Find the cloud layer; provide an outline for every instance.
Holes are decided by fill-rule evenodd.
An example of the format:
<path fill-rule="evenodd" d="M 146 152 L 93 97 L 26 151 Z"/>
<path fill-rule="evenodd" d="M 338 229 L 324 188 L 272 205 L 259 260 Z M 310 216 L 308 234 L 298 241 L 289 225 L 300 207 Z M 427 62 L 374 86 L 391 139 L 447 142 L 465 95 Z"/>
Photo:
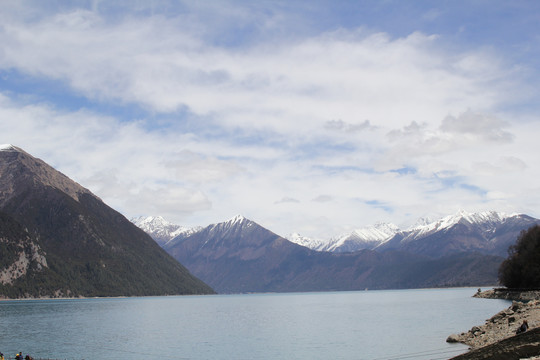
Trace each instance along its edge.
<path fill-rule="evenodd" d="M 533 135 L 540 125 L 532 112 L 523 111 L 531 97 L 525 74 L 536 70 L 519 66 L 492 47 L 463 48 L 447 42 L 444 36 L 415 30 L 399 36 L 360 25 L 316 30 L 305 16 L 292 26 L 290 9 L 270 6 L 240 6 L 179 4 L 171 12 L 164 12 L 161 1 L 156 7 L 106 8 L 98 2 L 88 8 L 74 6 L 36 13 L 22 5 L 12 5 L 0 19 L 0 74 L 4 82 L 0 97 L 0 131 L 3 143 L 12 143 L 40 157 L 90 189 L 127 216 L 161 215 L 180 224 L 199 225 L 222 221 L 240 212 L 283 235 L 295 231 L 320 238 L 378 221 L 408 222 L 427 213 L 450 213 L 459 209 L 517 211 L 536 215 L 538 166 L 534 155 L 540 146 Z M 298 30 L 286 37 L 279 29 Z"/>

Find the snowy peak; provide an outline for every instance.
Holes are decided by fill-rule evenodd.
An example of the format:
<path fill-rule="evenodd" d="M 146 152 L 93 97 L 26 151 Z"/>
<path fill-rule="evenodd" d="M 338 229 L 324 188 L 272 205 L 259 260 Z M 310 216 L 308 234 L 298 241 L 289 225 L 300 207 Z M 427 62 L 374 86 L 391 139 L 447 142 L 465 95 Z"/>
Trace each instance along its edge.
<path fill-rule="evenodd" d="M 328 245 L 328 241 L 323 240 L 319 239 L 315 239 L 308 237 L 302 235 L 298 233 L 292 233 L 285 237 L 288 240 L 299 245 L 310 248 L 310 249 L 315 250 L 323 251 L 324 247 Z"/>
<path fill-rule="evenodd" d="M 513 243 L 520 231 L 525 229 L 540 221 L 525 215 L 509 215 L 493 211 L 473 213 L 460 211 L 455 214 L 432 221 L 422 218 L 413 226 L 405 230 L 400 230 L 396 225 L 389 223 L 378 223 L 374 225 L 360 228 L 327 240 L 307 237 L 294 232 L 286 237 L 288 241 L 317 251 L 340 252 L 353 252 L 366 249 L 380 251 L 395 249 L 432 256 L 463 251 L 474 251 L 502 256 L 506 255 L 509 244 Z M 207 244 L 207 239 L 212 239 L 216 244 L 226 239 L 233 239 L 237 242 L 252 243 L 261 237 L 263 232 L 268 230 L 241 215 L 237 215 L 221 223 L 212 224 L 204 228 L 188 228 L 172 224 L 160 217 L 140 217 L 131 221 L 148 233 L 162 246 L 166 248 L 172 247 L 198 232 L 202 243 Z"/>
<path fill-rule="evenodd" d="M 520 232 L 540 222 L 540 220 L 524 215 L 516 214 L 510 215 L 493 211 L 485 212 L 471 213 L 460 211 L 455 214 L 424 225 L 419 225 L 400 232 L 386 242 L 378 246 L 375 250 L 380 251 L 395 249 L 433 257 L 437 257 L 466 252 L 475 252 L 505 257 L 510 245 L 514 244 Z"/>
<path fill-rule="evenodd" d="M 173 224 L 167 221 L 161 216 L 139 216 L 141 217 L 131 219 L 131 221 L 139 227 L 144 230 L 148 230 L 153 231 L 160 228 L 173 225 Z"/>
<path fill-rule="evenodd" d="M 456 251 L 460 250 L 474 249 L 494 254 L 505 254 L 509 243 L 515 240 L 520 229 L 525 229 L 537 220 L 524 215 L 512 214 L 510 215 L 494 211 L 471 213 L 462 210 L 454 214 L 433 221 L 428 218 L 421 218 L 411 227 L 405 230 L 400 230 L 395 224 L 381 223 L 357 229 L 353 231 L 328 240 L 313 239 L 293 233 L 286 238 L 290 241 L 314 250 L 336 252 L 352 252 L 367 249 L 373 250 L 400 249 L 410 247 L 421 247 L 425 250 L 415 250 L 420 253 L 423 251 L 433 253 L 437 252 L 435 244 L 427 244 L 434 237 L 447 239 L 444 244 L 438 244 L 439 248 L 455 241 L 451 246 Z M 471 238 L 476 239 L 473 245 Z M 449 240 L 453 236 L 453 240 Z"/>
<path fill-rule="evenodd" d="M 0 144 L 0 151 L 19 151 L 16 147 L 10 144 Z"/>
<path fill-rule="evenodd" d="M 394 236 L 400 230 L 396 225 L 388 223 L 378 223 L 374 225 L 356 229 L 351 232 L 346 233 L 334 238 L 328 240 L 314 239 L 295 233 L 290 234 L 287 238 L 290 241 L 317 251 L 342 252 L 349 252 L 367 249 L 372 249 Z"/>
<path fill-rule="evenodd" d="M 396 225 L 389 223 L 378 223 L 373 226 L 366 227 L 354 230 L 353 233 L 355 235 L 359 238 L 364 239 L 371 241 L 379 241 L 381 242 L 386 240 L 393 235 L 399 231 L 399 229 Z"/>
<path fill-rule="evenodd" d="M 190 228 L 170 223 L 160 216 L 143 216 L 131 219 L 132 222 L 151 236 L 158 244 L 166 249 L 173 248 L 187 239 L 195 235 L 203 238 L 201 244 L 206 243 L 209 238 L 218 239 L 232 237 L 236 238 L 246 236 L 247 233 L 257 231 L 260 227 L 254 222 L 241 215 L 237 215 L 232 218 L 224 222 L 209 225 L 205 227 L 196 227 Z"/>
<path fill-rule="evenodd" d="M 460 210 L 456 214 L 447 216 L 436 221 L 417 225 L 401 233 L 404 235 L 402 242 L 411 241 L 431 234 L 439 231 L 443 231 L 452 227 L 458 224 L 477 226 L 481 227 L 483 231 L 494 231 L 494 229 L 508 218 L 516 215 L 509 215 L 493 211 L 485 212 L 471 213 Z"/>
<path fill-rule="evenodd" d="M 233 225 L 240 224 L 247 221 L 250 221 L 243 216 L 241 215 L 237 215 L 225 222 L 226 223 Z"/>
<path fill-rule="evenodd" d="M 507 219 L 513 217 L 520 216 L 517 214 L 508 214 L 492 211 L 488 212 L 470 213 L 461 212 L 461 218 L 467 221 L 472 224 L 479 224 L 491 225 L 503 222 Z"/>
<path fill-rule="evenodd" d="M 349 233 L 344 234 L 336 238 L 331 239 L 329 243 L 321 250 L 335 252 L 349 252 L 367 249 L 372 249 L 387 241 L 397 233 L 399 229 L 396 225 L 388 223 L 377 223 L 376 225 L 356 229 Z"/>
<path fill-rule="evenodd" d="M 143 230 L 153 238 L 158 244 L 162 245 L 181 235 L 186 236 L 201 229 L 200 227 L 191 228 L 178 225 L 169 222 L 160 216 L 142 216 L 140 217 L 131 219 L 131 222 Z"/>
<path fill-rule="evenodd" d="M 227 231 L 238 231 L 244 228 L 253 226 L 254 222 L 248 219 L 241 215 L 237 215 L 232 218 L 224 222 L 213 224 L 208 227 L 211 231 L 220 231 L 218 232 Z"/>
<path fill-rule="evenodd" d="M 517 216 L 516 214 L 509 215 L 501 212 L 491 211 L 484 212 L 470 213 L 461 210 L 453 216 L 455 222 L 463 221 L 463 220 L 468 222 L 472 224 L 489 224 L 498 223 L 510 217 Z"/>

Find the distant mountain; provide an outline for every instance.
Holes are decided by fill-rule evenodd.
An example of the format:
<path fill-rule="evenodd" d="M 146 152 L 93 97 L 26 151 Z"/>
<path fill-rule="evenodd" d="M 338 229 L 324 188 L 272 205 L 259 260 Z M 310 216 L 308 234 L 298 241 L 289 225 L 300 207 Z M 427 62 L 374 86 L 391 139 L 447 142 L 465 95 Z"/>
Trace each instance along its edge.
<path fill-rule="evenodd" d="M 193 273 L 221 293 L 311 291 L 405 288 L 448 286 L 484 285 L 496 283 L 497 269 L 503 258 L 476 254 L 459 254 L 434 260 L 430 257 L 392 250 L 381 252 L 370 250 L 364 250 L 352 253 L 336 253 L 315 251 L 291 242 L 239 215 L 225 222 L 211 225 L 186 237 L 180 236 L 164 244 L 164 249 L 183 264 Z"/>
<path fill-rule="evenodd" d="M 175 238 L 181 235 L 187 236 L 202 229 L 202 227 L 195 227 L 193 228 L 176 225 L 167 221 L 162 216 L 143 216 L 129 220 L 148 234 L 161 246 Z"/>
<path fill-rule="evenodd" d="M 320 239 L 316 239 L 304 236 L 298 233 L 292 233 L 285 237 L 285 238 L 290 241 L 296 244 L 315 250 L 319 251 L 328 244 L 327 240 Z"/>
<path fill-rule="evenodd" d="M 454 215 L 451 215 L 435 221 L 421 219 L 412 227 L 406 230 L 400 230 L 396 225 L 380 223 L 374 226 L 358 229 L 328 241 L 315 240 L 305 237 L 300 238 L 290 235 L 289 240 L 315 250 L 338 252 L 352 252 L 365 249 L 381 251 L 392 249 L 434 257 L 440 257 L 462 252 L 476 252 L 505 257 L 507 256 L 508 247 L 514 243 L 519 233 L 535 224 L 540 224 L 540 220 L 521 214 L 514 214 L 510 215 L 494 212 L 469 213 L 461 211 Z"/>
<path fill-rule="evenodd" d="M 434 257 L 440 257 L 465 252 L 475 252 L 506 257 L 509 246 L 515 243 L 520 232 L 536 224 L 540 224 L 540 220 L 521 214 L 508 215 L 495 212 L 471 213 L 461 211 L 454 215 L 448 216 L 437 221 L 433 222 L 407 230 L 398 232 L 391 238 L 375 248 L 379 251 L 394 249 Z"/>
<path fill-rule="evenodd" d="M 120 296 L 213 293 L 212 289 L 197 278 L 164 251 L 143 231 L 135 226 L 119 213 L 109 207 L 89 191 L 45 163 L 16 147 L 3 144 L 0 148 L 0 254 L 2 261 L 0 268 L 0 296 L 12 298 L 31 297 L 88 296 Z"/>
<path fill-rule="evenodd" d="M 323 246 L 320 246 L 316 249 L 320 251 L 343 252 L 352 252 L 365 249 L 374 249 L 387 241 L 399 231 L 399 229 L 395 224 L 379 223 L 373 226 L 357 229 L 350 233 L 332 239 Z"/>

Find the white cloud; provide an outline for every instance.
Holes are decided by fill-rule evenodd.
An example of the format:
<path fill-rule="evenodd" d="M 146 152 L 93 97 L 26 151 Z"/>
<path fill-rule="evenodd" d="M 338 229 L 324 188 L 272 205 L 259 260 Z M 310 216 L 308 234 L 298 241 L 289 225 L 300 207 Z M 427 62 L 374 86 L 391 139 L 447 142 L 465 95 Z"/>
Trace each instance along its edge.
<path fill-rule="evenodd" d="M 478 172 L 487 175 L 497 176 L 503 173 L 510 173 L 517 174 L 524 171 L 528 168 L 527 164 L 522 160 L 518 158 L 514 157 L 500 157 L 495 163 L 489 162 L 480 162 L 473 164 L 473 169 Z"/>
<path fill-rule="evenodd" d="M 340 119 L 338 120 L 330 120 L 325 123 L 324 128 L 333 131 L 342 131 L 348 133 L 354 133 L 362 131 L 373 130 L 377 128 L 372 125 L 369 120 L 365 120 L 361 122 L 353 123 L 347 123 Z"/>
<path fill-rule="evenodd" d="M 329 195 L 320 195 L 311 200 L 314 202 L 319 202 L 324 203 L 329 202 L 333 200 L 333 197 Z"/>
<path fill-rule="evenodd" d="M 274 203 L 274 204 L 291 203 L 300 203 L 300 201 L 294 198 L 290 197 L 283 197 L 283 198 L 275 202 Z"/>
<path fill-rule="evenodd" d="M 244 171 L 240 165 L 235 162 L 222 160 L 214 157 L 206 157 L 188 150 L 184 150 L 172 156 L 174 159 L 165 162 L 164 166 L 172 171 L 176 172 L 176 177 L 185 181 L 196 183 L 203 183 L 222 180 L 238 173 Z"/>
<path fill-rule="evenodd" d="M 537 198 L 530 196 L 538 178 L 536 127 L 521 125 L 525 116 L 499 110 L 521 95 L 512 78 L 517 68 L 507 68 L 494 51 L 481 48 L 473 50 L 446 49 L 443 37 L 418 32 L 396 38 L 382 32 L 344 29 L 307 36 L 269 37 L 267 42 L 245 42 L 231 45 L 234 33 L 219 34 L 233 26 L 227 19 L 240 19 L 263 36 L 265 31 L 279 31 L 279 24 L 289 20 L 276 10 L 268 17 L 257 5 L 253 15 L 247 8 L 230 7 L 221 19 L 218 5 L 188 3 L 170 15 L 142 16 L 143 10 L 117 16 L 100 13 L 98 9 L 114 5 L 95 2 L 94 11 L 71 8 L 61 12 L 27 13 L 18 6 L 12 16 L 0 16 L 0 70 L 3 76 L 27 76 L 86 100 L 79 110 L 69 110 L 45 96 L 38 103 L 9 88 L 0 97 L 0 143 L 13 143 L 44 159 L 128 215 L 162 215 L 173 221 L 189 225 L 206 225 L 242 213 L 283 235 L 295 230 L 311 236 L 328 236 L 378 221 L 401 222 L 428 212 L 450 213 L 461 208 L 533 208 Z M 140 119 L 131 119 L 100 108 L 142 108 Z M 189 11 L 202 11 L 217 23 L 203 23 Z M 167 127 L 160 128 L 153 122 L 167 116 Z M 430 18 L 444 15 L 433 11 Z"/>
<path fill-rule="evenodd" d="M 137 103 L 159 112 L 172 112 L 184 106 L 197 115 L 215 115 L 214 119 L 223 125 L 280 131 L 298 131 L 307 127 L 312 131 L 336 117 L 349 124 L 363 124 L 359 119 L 369 118 L 374 125 L 406 124 L 417 119 L 439 118 L 450 111 L 471 106 L 491 106 L 502 98 L 496 96 L 496 88 L 486 87 L 484 73 L 478 76 L 471 70 L 452 71 L 453 59 L 438 49 L 436 37 L 415 33 L 405 38 L 393 39 L 382 33 L 374 34 L 342 30 L 311 38 L 281 43 L 272 43 L 244 48 L 223 48 L 204 42 L 190 22 L 184 23 L 184 17 L 171 18 L 156 16 L 144 19 L 127 17 L 119 22 L 107 22 L 96 13 L 86 10 L 77 10 L 40 19 L 37 23 L 8 22 L 0 36 L 5 46 L 0 62 L 1 66 L 65 82 L 86 96 L 106 102 Z M 489 73 L 501 73 L 502 69 L 496 68 Z"/>
<path fill-rule="evenodd" d="M 474 138 L 478 138 L 489 141 L 505 143 L 513 140 L 514 136 L 509 132 L 503 129 L 510 125 L 493 116 L 475 113 L 469 110 L 456 117 L 449 115 L 444 119 L 441 125 L 441 131 L 453 134 L 466 136 L 470 136 Z"/>

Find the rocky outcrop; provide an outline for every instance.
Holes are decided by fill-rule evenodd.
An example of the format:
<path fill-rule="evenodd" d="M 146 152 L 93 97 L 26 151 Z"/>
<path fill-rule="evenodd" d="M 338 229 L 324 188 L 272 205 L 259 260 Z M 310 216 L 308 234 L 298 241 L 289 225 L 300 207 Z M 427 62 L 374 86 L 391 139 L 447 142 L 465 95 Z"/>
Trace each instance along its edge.
<path fill-rule="evenodd" d="M 447 342 L 458 342 L 463 343 L 469 346 L 473 349 L 496 343 L 501 340 L 511 337 L 516 333 L 517 328 L 521 325 L 524 320 L 528 322 L 530 329 L 540 326 L 540 301 L 536 300 L 527 303 L 519 302 L 513 302 L 510 307 L 496 314 L 486 321 L 484 325 L 476 326 L 472 327 L 469 331 L 459 334 L 455 334 L 448 337 Z"/>
<path fill-rule="evenodd" d="M 7 284 L 11 285 L 17 279 L 26 275 L 31 267 L 34 266 L 37 271 L 40 271 L 43 267 L 47 267 L 46 259 L 38 245 L 29 242 L 25 247 L 24 244 L 17 244 L 20 249 L 17 259 L 10 265 L 6 268 L 0 271 L 0 284 L 6 285 Z"/>

